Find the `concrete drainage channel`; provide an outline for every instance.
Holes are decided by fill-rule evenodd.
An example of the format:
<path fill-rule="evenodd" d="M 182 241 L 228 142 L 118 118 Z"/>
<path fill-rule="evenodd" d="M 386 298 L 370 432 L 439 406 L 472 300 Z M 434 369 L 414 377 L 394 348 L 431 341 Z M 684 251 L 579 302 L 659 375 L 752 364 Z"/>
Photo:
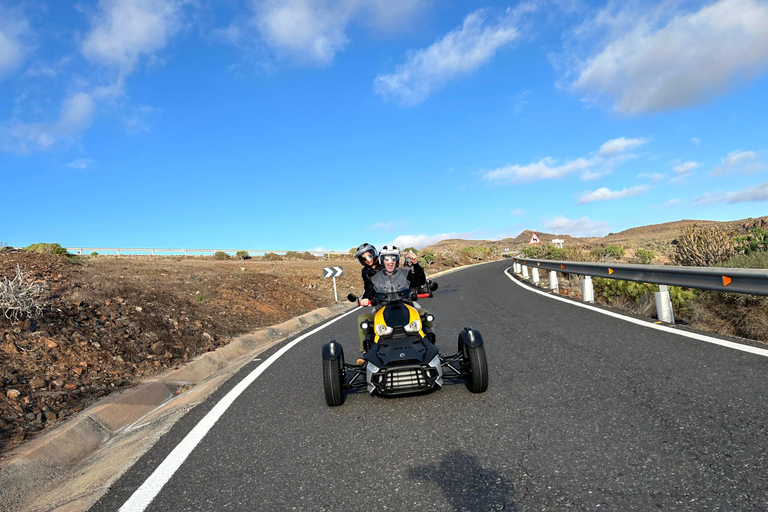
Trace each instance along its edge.
<path fill-rule="evenodd" d="M 183 366 L 141 383 L 135 387 L 105 398 L 53 430 L 8 453 L 0 464 L 0 509 L 9 512 L 23 511 L 27 512 L 42 511 L 73 512 L 87 509 L 101 497 L 107 489 L 189 410 L 203 401 L 255 357 L 291 336 L 356 307 L 349 303 L 341 302 L 237 338 L 214 351 L 203 354 Z M 491 261 L 449 269 L 430 276 L 434 278 Z"/>
<path fill-rule="evenodd" d="M 64 511 L 85 510 L 161 436 L 185 413 L 206 398 L 241 368 L 261 353 L 297 333 L 356 307 L 348 303 L 339 303 L 239 337 L 214 351 L 202 354 L 183 366 L 160 375 L 137 386 L 105 398 L 55 429 L 10 452 L 0 464 L 0 509 L 7 511 L 57 510 Z"/>

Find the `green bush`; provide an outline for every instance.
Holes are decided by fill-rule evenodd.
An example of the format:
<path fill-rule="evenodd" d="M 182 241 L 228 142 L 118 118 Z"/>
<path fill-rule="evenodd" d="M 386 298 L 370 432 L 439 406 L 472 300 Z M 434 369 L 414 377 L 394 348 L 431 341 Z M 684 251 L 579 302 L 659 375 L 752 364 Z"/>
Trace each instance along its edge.
<path fill-rule="evenodd" d="M 96 251 L 94 251 L 89 255 L 93 256 L 97 256 L 100 254 Z"/>
<path fill-rule="evenodd" d="M 653 251 L 641 248 L 638 248 L 635 254 L 640 260 L 642 264 L 650 264 L 655 257 Z"/>
<path fill-rule="evenodd" d="M 525 258 L 536 259 L 547 259 L 548 249 L 541 244 L 534 244 L 526 246 L 522 249 L 522 253 Z"/>
<path fill-rule="evenodd" d="M 315 260 L 316 258 L 313 254 L 307 251 L 306 251 L 301 255 L 301 259 L 306 260 Z"/>
<path fill-rule="evenodd" d="M 202 302 L 204 301 L 204 297 L 203 294 L 198 292 L 197 294 L 196 292 L 196 301 L 198 302 Z"/>
<path fill-rule="evenodd" d="M 222 251 L 218 251 L 214 253 L 213 258 L 215 260 L 227 260 L 231 257 L 226 252 Z"/>
<path fill-rule="evenodd" d="M 603 253 L 605 256 L 609 256 L 617 259 L 623 257 L 625 253 L 625 251 L 623 247 L 619 245 L 609 245 L 604 249 Z"/>
<path fill-rule="evenodd" d="M 404 249 L 403 248 L 402 253 L 405 254 L 409 252 L 409 251 L 413 251 L 416 254 L 418 254 L 418 250 L 413 247 L 408 247 Z"/>
<path fill-rule="evenodd" d="M 47 254 L 66 255 L 68 254 L 67 250 L 61 246 L 57 243 L 36 243 L 38 244 L 33 244 L 23 249 L 28 251 Z"/>
<path fill-rule="evenodd" d="M 248 252 L 243 250 L 239 251 L 237 251 L 235 256 L 240 259 L 243 260 L 249 259 L 251 258 Z"/>
<path fill-rule="evenodd" d="M 732 268 L 768 269 L 768 251 L 759 251 L 755 252 L 751 252 L 747 254 L 740 254 L 732 257 L 721 263 L 722 266 Z"/>
<path fill-rule="evenodd" d="M 435 261 L 435 253 L 431 250 L 425 250 L 419 258 L 419 262 L 422 267 L 429 265 L 432 265 Z M 426 264 L 422 263 L 423 260 Z"/>
<path fill-rule="evenodd" d="M 736 237 L 735 244 L 735 249 L 738 254 L 743 254 L 748 255 L 752 253 L 768 251 L 768 230 L 761 228 L 753 228 L 749 234 Z"/>
<path fill-rule="evenodd" d="M 279 255 L 272 252 L 265 254 L 263 257 L 264 260 L 269 261 L 282 261 L 283 257 Z"/>
<path fill-rule="evenodd" d="M 468 247 L 461 249 L 460 253 L 464 256 L 474 260 L 481 260 L 486 257 L 487 257 L 489 253 L 489 249 L 484 247 Z"/>
<path fill-rule="evenodd" d="M 654 293 L 658 291 L 658 285 L 653 284 L 602 278 L 593 278 L 593 284 L 595 297 L 600 299 L 607 304 L 612 304 L 621 299 L 637 303 L 642 299 L 649 297 L 654 297 Z M 693 290 L 670 286 L 668 288 L 672 304 L 676 314 L 682 316 L 689 315 L 691 304 L 696 294 Z"/>
<path fill-rule="evenodd" d="M 558 246 L 550 245 L 547 248 L 547 254 L 546 259 L 555 260 L 564 260 L 566 255 L 566 249 L 557 247 Z"/>
<path fill-rule="evenodd" d="M 282 256 L 286 259 L 297 259 L 301 258 L 302 254 L 296 251 L 288 251 Z"/>

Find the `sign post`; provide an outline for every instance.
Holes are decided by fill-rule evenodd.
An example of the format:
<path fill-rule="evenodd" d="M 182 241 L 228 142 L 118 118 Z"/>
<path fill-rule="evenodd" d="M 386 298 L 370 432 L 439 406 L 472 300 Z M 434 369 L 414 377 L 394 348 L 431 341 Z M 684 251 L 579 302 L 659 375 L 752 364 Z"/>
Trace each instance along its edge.
<path fill-rule="evenodd" d="M 338 299 L 336 283 L 336 277 L 343 275 L 343 267 L 326 267 L 328 268 L 323 268 L 324 278 L 333 278 L 334 296 L 336 302 L 338 302 Z"/>

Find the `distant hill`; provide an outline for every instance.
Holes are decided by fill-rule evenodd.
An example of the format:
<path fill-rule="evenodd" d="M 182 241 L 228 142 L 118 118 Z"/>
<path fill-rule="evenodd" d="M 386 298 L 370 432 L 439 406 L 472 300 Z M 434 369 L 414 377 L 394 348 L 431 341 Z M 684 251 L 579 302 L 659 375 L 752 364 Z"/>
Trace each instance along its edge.
<path fill-rule="evenodd" d="M 652 249 L 662 254 L 673 252 L 672 242 L 680 235 L 681 231 L 695 225 L 708 228 L 713 227 L 736 234 L 744 234 L 756 226 L 768 229 L 768 216 L 763 217 L 729 221 L 693 220 L 688 219 L 677 221 L 631 228 L 617 233 L 610 233 L 603 237 L 573 237 L 569 235 L 548 233 L 540 230 L 535 231 L 540 240 L 545 243 L 550 243 L 554 239 L 564 239 L 564 247 L 578 245 L 596 247 L 603 247 L 614 244 L 621 245 L 626 248 L 636 249 L 640 247 Z M 531 237 L 533 230 L 525 230 L 516 237 L 499 240 L 478 240 L 446 239 L 425 248 L 437 252 L 473 246 L 489 247 L 494 245 L 500 248 L 508 248 L 512 251 L 518 251 L 527 245 Z"/>

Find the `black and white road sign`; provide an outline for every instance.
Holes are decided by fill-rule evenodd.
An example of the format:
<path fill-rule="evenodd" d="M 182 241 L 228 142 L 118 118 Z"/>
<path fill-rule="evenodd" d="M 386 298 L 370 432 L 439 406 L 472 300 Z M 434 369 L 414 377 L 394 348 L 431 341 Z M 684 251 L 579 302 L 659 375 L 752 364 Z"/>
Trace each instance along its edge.
<path fill-rule="evenodd" d="M 338 277 L 343 275 L 343 268 L 341 267 L 330 267 L 326 268 L 323 268 L 324 276 L 322 277 L 327 278 L 332 278 Z"/>

